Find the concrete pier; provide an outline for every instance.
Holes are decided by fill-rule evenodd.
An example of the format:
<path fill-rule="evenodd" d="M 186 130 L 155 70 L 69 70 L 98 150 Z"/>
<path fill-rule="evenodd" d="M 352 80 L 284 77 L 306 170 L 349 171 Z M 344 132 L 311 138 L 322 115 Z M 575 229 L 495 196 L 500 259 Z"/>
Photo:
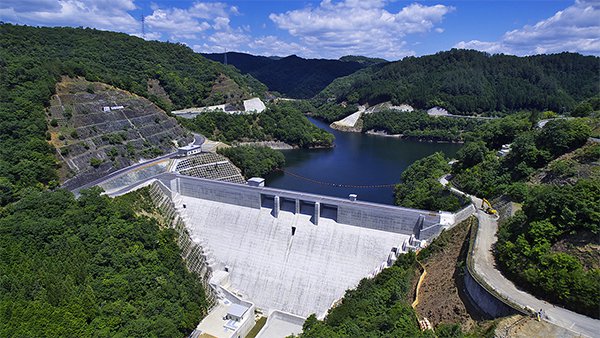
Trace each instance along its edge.
<path fill-rule="evenodd" d="M 279 217 L 280 207 L 280 200 L 279 196 L 275 196 L 274 198 L 273 215 L 273 216 L 277 218 Z"/>

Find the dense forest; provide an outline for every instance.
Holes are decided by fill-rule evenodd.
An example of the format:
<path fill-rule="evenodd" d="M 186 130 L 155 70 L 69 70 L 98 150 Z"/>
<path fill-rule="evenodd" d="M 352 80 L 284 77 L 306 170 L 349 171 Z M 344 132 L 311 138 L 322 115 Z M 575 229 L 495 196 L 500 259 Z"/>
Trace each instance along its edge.
<path fill-rule="evenodd" d="M 543 129 L 535 129 L 528 118 L 528 114 L 518 114 L 493 121 L 480 126 L 469 136 L 473 140 L 467 143 L 457 156 L 460 161 L 453 169 L 454 175 L 453 183 L 466 192 L 477 196 L 486 197 L 498 196 L 504 193 L 519 195 L 525 181 L 552 160 L 585 144 L 592 131 L 589 123 L 593 121 L 589 119 L 555 120 L 549 122 Z M 505 157 L 498 157 L 494 152 L 503 144 L 511 144 L 511 152 Z"/>
<path fill-rule="evenodd" d="M 443 154 L 439 152 L 414 162 L 401 174 L 401 182 L 395 188 L 395 203 L 401 206 L 429 210 L 457 211 L 466 202 L 453 194 L 438 181 L 438 179 L 449 172 L 451 168 Z"/>
<path fill-rule="evenodd" d="M 600 245 L 599 235 L 600 225 L 600 180 L 579 180 L 573 185 L 540 185 L 531 187 L 525 198 L 522 211 L 499 228 L 496 250 L 499 265 L 506 274 L 537 296 L 570 309 L 600 319 L 600 269 L 597 251 L 589 245 Z"/>
<path fill-rule="evenodd" d="M 281 102 L 270 106 L 260 114 L 230 114 L 218 111 L 204 113 L 197 116 L 193 120 L 179 119 L 183 125 L 212 139 L 225 142 L 244 141 L 265 141 L 278 140 L 300 148 L 319 147 L 329 147 L 333 145 L 334 138 L 332 134 L 318 128 L 305 117 L 294 102 Z"/>
<path fill-rule="evenodd" d="M 149 98 L 163 108 L 210 104 L 227 98 L 228 92 L 215 90 L 214 84 L 225 77 L 237 85 L 236 96 L 262 92 L 266 88 L 251 77 L 240 75 L 236 70 L 205 59 L 184 45 L 147 41 L 124 34 L 72 28 L 38 28 L 0 24 L 0 257 L 0 336 L 53 336 L 86 337 L 141 336 L 182 337 L 191 332 L 205 313 L 207 307 L 201 284 L 185 268 L 172 231 L 160 229 L 156 220 L 136 215 L 138 195 L 113 199 L 101 197 L 96 189 L 85 193 L 76 201 L 71 193 L 62 190 L 48 191 L 58 186 L 55 150 L 47 141 L 46 109 L 57 82 L 64 75 L 107 83 Z"/>
<path fill-rule="evenodd" d="M 359 103 L 372 105 L 386 101 L 391 101 L 395 104 L 407 103 L 418 109 L 426 109 L 436 106 L 442 107 L 453 113 L 464 114 L 495 112 L 511 112 L 523 109 L 530 110 L 552 110 L 559 113 L 569 112 L 581 101 L 598 94 L 600 90 L 600 63 L 598 57 L 567 53 L 521 57 L 506 55 L 491 55 L 477 51 L 452 49 L 448 51 L 420 57 L 408 57 L 396 62 L 376 65 L 359 71 L 351 75 L 337 79 L 316 97 L 317 106 L 324 103 L 332 97 L 338 102 Z"/>
<path fill-rule="evenodd" d="M 217 151 L 231 160 L 235 166 L 239 168 L 246 179 L 253 177 L 264 177 L 275 170 L 283 167 L 285 163 L 285 159 L 281 151 L 272 149 L 267 147 L 259 146 L 244 145 L 242 146 L 222 148 Z"/>
<path fill-rule="evenodd" d="M 18 201 L 3 209 L 0 219 L 0 309 L 0 337 L 184 337 L 192 331 L 208 309 L 203 289 L 197 277 L 188 272 L 182 261 L 173 230 L 160 228 L 156 219 L 137 215 L 136 211 L 153 212 L 146 189 L 114 200 L 100 195 L 100 189 L 85 190 L 77 201 L 71 193 L 62 190 L 41 192 L 29 191 Z"/>
<path fill-rule="evenodd" d="M 430 141 L 460 142 L 464 140 L 465 132 L 472 131 L 475 127 L 486 122 L 478 119 L 464 118 L 457 118 L 435 117 L 430 116 L 424 111 L 401 112 L 390 110 L 363 115 L 363 125 L 362 130 L 367 131 L 371 130 L 384 131 L 390 134 L 400 134 L 407 138 Z"/>
<path fill-rule="evenodd" d="M 239 74 L 236 69 L 210 61 L 183 45 L 144 40 L 124 34 L 87 29 L 63 28 L 38 28 L 0 24 L 0 189 L 6 197 L 1 200 L 6 203 L 18 197 L 19 191 L 25 187 L 43 185 L 52 187 L 57 185 L 56 165 L 53 148 L 46 142 L 47 129 L 44 109 L 49 105 L 50 98 L 61 75 L 81 76 L 91 81 L 104 82 L 149 98 L 163 108 L 210 104 L 223 99 L 224 93 L 215 93 L 212 86 L 222 73 L 237 84 L 239 89 L 248 93 L 264 91 L 265 87 L 250 77 Z M 148 91 L 148 80 L 157 80 L 169 96 L 157 96 Z"/>
<path fill-rule="evenodd" d="M 349 56 L 339 60 L 317 59 L 306 59 L 293 55 L 281 58 L 274 58 L 262 56 L 257 56 L 241 53 L 227 52 L 227 63 L 234 66 L 244 73 L 249 74 L 263 83 L 272 91 L 276 91 L 290 98 L 311 98 L 321 91 L 334 80 L 339 77 L 345 76 L 379 61 L 384 62 L 386 60 L 354 57 Z M 223 52 L 213 54 L 203 54 L 206 58 L 223 63 L 226 56 Z"/>

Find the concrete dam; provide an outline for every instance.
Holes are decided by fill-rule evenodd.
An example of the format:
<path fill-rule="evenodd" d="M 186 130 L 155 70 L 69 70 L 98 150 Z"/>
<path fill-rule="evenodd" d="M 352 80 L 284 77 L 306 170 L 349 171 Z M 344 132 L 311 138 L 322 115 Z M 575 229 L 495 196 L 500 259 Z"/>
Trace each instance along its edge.
<path fill-rule="evenodd" d="M 161 185 L 161 190 L 173 204 L 184 224 L 192 242 L 201 249 L 202 261 L 206 266 L 204 280 L 208 279 L 217 272 L 229 274 L 226 279 L 220 278 L 220 286 L 239 297 L 251 301 L 263 312 L 278 310 L 305 317 L 315 312 L 320 318 L 342 297 L 347 289 L 355 287 L 363 277 L 371 277 L 394 262 L 398 255 L 438 234 L 444 226 L 452 226 L 457 215 L 446 213 L 411 209 L 255 186 L 216 181 L 170 173 L 164 173 L 153 178 L 154 186 Z"/>

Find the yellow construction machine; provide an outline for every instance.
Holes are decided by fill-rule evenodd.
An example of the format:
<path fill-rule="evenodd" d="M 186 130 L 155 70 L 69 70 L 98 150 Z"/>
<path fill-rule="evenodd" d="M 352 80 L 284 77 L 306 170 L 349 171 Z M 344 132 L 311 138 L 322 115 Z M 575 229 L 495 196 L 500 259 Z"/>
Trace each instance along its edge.
<path fill-rule="evenodd" d="M 497 210 L 493 209 L 491 204 L 487 199 L 483 198 L 482 200 L 481 209 L 485 211 L 487 213 L 491 215 L 493 215 L 497 214 Z"/>

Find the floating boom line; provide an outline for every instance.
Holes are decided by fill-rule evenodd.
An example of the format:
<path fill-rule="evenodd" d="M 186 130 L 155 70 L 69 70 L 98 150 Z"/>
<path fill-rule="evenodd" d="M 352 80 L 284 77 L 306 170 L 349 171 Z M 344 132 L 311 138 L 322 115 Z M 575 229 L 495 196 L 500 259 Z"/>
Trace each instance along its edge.
<path fill-rule="evenodd" d="M 343 184 L 327 182 L 317 180 L 306 177 L 292 172 L 281 169 L 277 169 L 277 170 L 294 177 L 313 183 L 332 187 L 343 188 L 352 188 L 367 189 L 382 188 L 386 188 L 395 187 L 398 183 L 388 184 L 364 185 Z"/>

